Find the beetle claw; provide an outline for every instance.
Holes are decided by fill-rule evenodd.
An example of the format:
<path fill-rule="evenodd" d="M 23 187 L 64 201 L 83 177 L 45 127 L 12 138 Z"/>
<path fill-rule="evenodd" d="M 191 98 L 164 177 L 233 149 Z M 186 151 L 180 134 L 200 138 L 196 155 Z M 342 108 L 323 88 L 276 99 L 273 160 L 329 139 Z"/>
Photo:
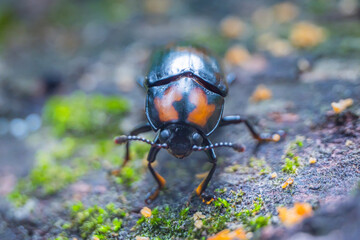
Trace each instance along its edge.
<path fill-rule="evenodd" d="M 145 201 L 146 204 L 150 204 L 158 197 L 160 190 L 157 186 L 156 188 L 155 188 L 150 192 L 147 194 Z"/>
<path fill-rule="evenodd" d="M 216 196 L 214 195 L 207 195 L 203 194 L 199 196 L 203 203 L 206 203 L 208 205 L 214 201 L 215 199 L 216 201 Z"/>
<path fill-rule="evenodd" d="M 191 202 L 193 197 L 196 195 L 197 195 L 195 191 L 193 191 L 190 195 L 186 204 L 187 208 L 189 206 Z"/>
<path fill-rule="evenodd" d="M 271 136 L 271 140 L 275 142 L 278 142 L 284 139 L 286 135 L 285 131 L 282 130 L 278 130 L 278 131 L 272 134 Z"/>

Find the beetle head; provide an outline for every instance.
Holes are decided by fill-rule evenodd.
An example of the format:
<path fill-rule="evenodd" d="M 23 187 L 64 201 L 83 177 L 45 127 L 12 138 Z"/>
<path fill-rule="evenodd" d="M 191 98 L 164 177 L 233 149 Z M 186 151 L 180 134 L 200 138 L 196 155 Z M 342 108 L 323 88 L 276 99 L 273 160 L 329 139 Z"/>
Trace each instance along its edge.
<path fill-rule="evenodd" d="M 189 155 L 192 151 L 194 145 L 200 146 L 202 144 L 203 140 L 202 136 L 198 132 L 196 129 L 188 125 L 176 124 L 171 124 L 162 129 L 159 136 L 160 142 L 167 145 L 169 153 L 180 159 L 185 157 Z"/>
<path fill-rule="evenodd" d="M 194 128 L 188 125 L 180 124 L 171 124 L 163 128 L 160 132 L 157 139 L 161 142 L 160 143 L 156 140 L 155 142 L 139 136 L 131 135 L 124 135 L 116 137 L 114 140 L 116 144 L 121 144 L 125 143 L 129 141 L 140 141 L 146 143 L 150 145 L 154 148 L 163 149 L 167 149 L 171 154 L 180 159 L 185 157 L 189 155 L 193 151 L 205 151 L 216 148 L 221 147 L 228 147 L 233 148 L 235 151 L 242 152 L 246 149 L 243 145 L 229 142 L 221 142 L 213 144 L 211 142 L 207 145 L 202 145 L 204 139 L 198 131 Z"/>

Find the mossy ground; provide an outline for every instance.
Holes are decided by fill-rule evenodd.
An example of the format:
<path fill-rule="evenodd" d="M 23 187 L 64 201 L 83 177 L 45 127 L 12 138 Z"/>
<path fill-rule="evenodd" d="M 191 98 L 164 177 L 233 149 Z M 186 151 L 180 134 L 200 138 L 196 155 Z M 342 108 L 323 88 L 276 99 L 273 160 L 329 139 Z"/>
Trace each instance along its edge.
<path fill-rule="evenodd" d="M 250 238 L 259 238 L 264 227 L 279 224 L 276 208 L 280 206 L 290 206 L 297 201 L 310 202 L 316 208 L 347 194 L 355 187 L 359 174 L 351 169 L 359 164 L 353 156 L 357 142 L 353 138 L 353 145 L 346 146 L 344 142 L 339 142 L 335 136 L 341 137 L 346 129 L 350 135 L 358 126 L 356 117 L 347 113 L 321 120 L 321 124 L 314 125 L 315 131 L 298 123 L 292 123 L 282 126 L 288 133 L 287 139 L 278 143 L 269 143 L 258 146 L 243 127 L 237 127 L 228 135 L 228 126 L 215 137 L 222 140 L 226 134 L 228 139 L 237 139 L 242 128 L 240 141 L 247 145 L 248 150 L 242 154 L 219 150 L 219 167 L 207 191 L 216 195 L 218 199 L 210 205 L 203 204 L 195 197 L 187 208 L 186 202 L 199 179 L 194 178 L 195 173 L 201 173 L 209 169 L 204 155 L 194 155 L 197 161 L 182 161 L 171 158 L 165 153 L 160 155 L 159 162 L 155 167 L 168 180 L 167 189 L 161 193 L 158 199 L 148 207 L 153 209 L 151 218 L 145 218 L 138 213 L 144 205 L 143 200 L 155 183 L 147 172 L 142 159 L 149 149 L 147 145 L 140 143 L 132 145 L 131 151 L 133 159 L 118 177 L 110 176 L 109 172 L 121 164 L 124 152 L 122 146 L 117 146 L 109 139 L 98 137 L 95 143 L 79 136 L 71 131 L 64 133 L 64 138 L 59 138 L 57 134 L 49 145 L 38 151 L 36 164 L 27 178 L 19 181 L 12 193 L 8 197 L 20 212 L 35 200 L 40 204 L 59 204 L 52 214 L 59 217 L 52 220 L 53 228 L 47 234 L 48 238 L 63 239 L 78 237 L 92 239 L 130 239 L 136 236 L 147 236 L 151 239 L 204 239 L 226 228 L 242 227 Z M 196 228 L 193 215 L 200 211 L 204 216 L 201 228 Z M 263 127 L 269 128 L 281 128 L 280 124 L 274 124 L 267 119 Z M 335 153 L 335 159 L 342 159 L 344 151 L 347 151 L 346 159 L 336 163 L 328 158 Z M 283 189 L 282 185 L 291 176 L 295 183 Z M 309 157 L 317 157 L 317 163 L 313 165 L 308 164 Z M 310 103 L 303 102 L 299 109 L 307 110 Z M 350 171 L 351 175 L 337 175 L 343 171 Z M 277 171 L 277 178 L 271 179 L 270 174 Z M 341 181 L 343 185 L 332 183 Z M 35 219 L 36 225 L 41 223 Z"/>
<path fill-rule="evenodd" d="M 316 209 L 323 209 L 326 205 L 347 199 L 349 194 L 356 190 L 360 175 L 359 156 L 359 100 L 358 41 L 358 23 L 350 18 L 344 26 L 337 21 L 326 24 L 327 40 L 315 48 L 295 49 L 287 56 L 272 56 L 256 46 L 256 38 L 270 30 L 285 42 L 295 21 L 313 16 L 325 20 L 328 9 L 336 9 L 334 1 L 310 1 L 301 6 L 310 11 L 301 11 L 300 18 L 289 23 L 275 23 L 267 30 L 247 19 L 248 31 L 244 38 L 229 39 L 222 35 L 214 22 L 227 15 L 231 6 L 227 4 L 213 5 L 207 2 L 195 7 L 191 27 L 179 30 L 178 23 L 186 25 L 186 19 L 179 16 L 166 24 L 159 24 L 168 16 L 151 17 L 152 12 L 131 15 L 136 11 L 132 3 L 108 1 L 101 7 L 93 1 L 85 7 L 86 13 L 100 12 L 99 22 L 87 26 L 90 14 L 76 16 L 82 5 L 66 0 L 55 13 L 50 12 L 41 21 L 52 23 L 54 27 L 68 27 L 67 38 L 69 42 L 56 42 L 63 48 L 64 55 L 74 53 L 74 49 L 91 50 L 94 56 L 82 66 L 82 59 L 70 62 L 71 68 L 63 72 L 65 77 L 75 82 L 64 82 L 69 89 L 85 88 L 72 94 L 59 95 L 46 101 L 43 115 L 44 127 L 23 141 L 10 141 L 0 138 L 0 144 L 6 158 L 22 164 L 25 158 L 31 159 L 31 164 L 20 166 L 21 174 L 16 174 L 17 182 L 11 191 L 0 196 L 0 238 L 13 239 L 133 239 L 137 236 L 147 236 L 151 239 L 204 239 L 224 229 L 243 228 L 250 239 L 279 239 L 291 236 L 294 230 L 284 228 L 277 216 L 277 206 L 292 206 L 294 202 L 308 202 Z M 206 155 L 201 153 L 192 154 L 189 158 L 181 160 L 173 158 L 165 151 L 161 151 L 154 166 L 167 181 L 166 188 L 150 206 L 153 215 L 148 219 L 140 214 L 147 194 L 156 184 L 147 170 L 145 157 L 150 147 L 142 143 L 132 143 L 131 150 L 132 159 L 118 177 L 108 174 L 122 164 L 125 146 L 116 146 L 112 140 L 114 136 L 128 132 L 136 125 L 144 120 L 144 95 L 129 79 L 134 79 L 149 52 L 153 45 L 172 40 L 168 35 L 198 45 L 204 45 L 222 56 L 233 44 L 245 45 L 254 55 L 250 63 L 231 67 L 237 78 L 231 85 L 223 115 L 238 114 L 248 115 L 259 131 L 286 130 L 287 136 L 283 141 L 258 145 L 244 126 L 236 125 L 217 130 L 211 137 L 212 141 L 230 141 L 243 143 L 248 150 L 240 154 L 227 149 L 217 150 L 218 167 L 206 192 L 219 198 L 208 206 L 195 197 L 187 207 L 188 198 L 201 180 L 194 176 L 209 171 Z M 14 20 L 14 12 L 9 8 L 0 8 L 0 27 L 0 43 L 12 35 L 5 31 L 11 26 L 21 29 L 22 23 Z M 251 93 L 259 83 L 264 83 L 273 93 L 272 99 L 257 103 L 249 101 Z M 350 97 L 355 104 L 339 116 L 331 113 L 331 102 Z M 85 35 L 98 30 L 105 39 L 91 38 L 81 46 L 78 41 L 78 31 Z M 0 159 L 4 172 L 16 164 L 11 161 Z M 202 16 L 207 10 L 220 14 L 210 21 Z M 245 19 L 249 9 L 240 0 L 238 6 Z M 201 226 L 195 226 L 194 215 L 198 212 L 202 212 Z M 294 184 L 282 188 L 285 181 L 290 177 L 294 179 Z M 317 159 L 316 164 L 308 164 L 310 156 Z M 151 29 L 148 33 L 132 25 L 140 26 Z M 69 60 L 57 59 L 64 68 Z M 139 31 L 148 37 L 143 41 L 139 39 Z M 26 88 L 21 90 L 28 97 L 30 90 Z M 37 103 L 21 100 L 26 106 Z M 304 69 L 299 65 L 304 62 L 310 65 Z M 107 50 L 97 44 L 103 40 Z M 67 13 L 70 18 L 59 17 Z M 17 112 L 15 107 L 6 110 Z M 8 175 L 0 179 L 6 182 Z M 277 178 L 270 177 L 275 171 Z M 123 39 L 121 43 L 112 39 Z M 342 66 L 334 70 L 333 65 Z M 25 148 L 33 150 L 26 153 Z M 71 24 L 77 18 L 76 25 Z"/>

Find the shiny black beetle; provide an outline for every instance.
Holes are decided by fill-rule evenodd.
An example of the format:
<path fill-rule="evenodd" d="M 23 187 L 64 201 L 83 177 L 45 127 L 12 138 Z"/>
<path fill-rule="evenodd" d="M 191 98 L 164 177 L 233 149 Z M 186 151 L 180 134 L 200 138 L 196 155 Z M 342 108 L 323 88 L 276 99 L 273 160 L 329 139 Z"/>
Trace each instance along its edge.
<path fill-rule="evenodd" d="M 193 151 L 205 151 L 210 161 L 213 165 L 207 176 L 200 184 L 194 192 L 205 202 L 210 203 L 214 198 L 202 195 L 216 168 L 216 157 L 214 147 L 230 147 L 240 152 L 244 151 L 244 147 L 240 144 L 235 144 L 227 142 L 223 142 L 212 144 L 208 137 L 216 128 L 232 124 L 245 123 L 254 138 L 260 141 L 279 141 L 284 135 L 283 130 L 273 134 L 258 134 L 246 118 L 236 115 L 223 117 L 224 100 L 228 91 L 228 85 L 219 62 L 202 48 L 184 47 L 176 47 L 168 47 L 155 53 L 152 58 L 147 76 L 145 77 L 144 86 L 147 92 L 146 105 L 146 115 L 149 122 L 136 128 L 127 136 L 121 136 L 114 138 L 117 144 L 126 143 L 126 153 L 123 167 L 129 159 L 129 141 L 136 140 L 146 142 L 152 146 L 147 158 L 149 170 L 159 185 L 146 199 L 147 203 L 154 200 L 165 185 L 165 179 L 154 170 L 151 165 L 160 149 L 164 148 L 177 158 L 183 158 L 187 156 Z M 158 133 L 153 142 L 135 135 L 152 130 Z"/>

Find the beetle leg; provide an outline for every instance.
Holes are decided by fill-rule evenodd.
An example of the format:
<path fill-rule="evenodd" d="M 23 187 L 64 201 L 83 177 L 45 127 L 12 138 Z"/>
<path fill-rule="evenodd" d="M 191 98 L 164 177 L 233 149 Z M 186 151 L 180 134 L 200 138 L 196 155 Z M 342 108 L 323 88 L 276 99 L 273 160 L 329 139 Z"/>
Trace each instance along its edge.
<path fill-rule="evenodd" d="M 126 143 L 125 150 L 125 154 L 124 161 L 121 166 L 121 167 L 117 169 L 112 171 L 111 174 L 114 175 L 119 175 L 119 174 L 121 170 L 127 163 L 130 159 L 130 150 L 129 152 L 130 147 L 130 143 L 128 140 Z M 152 130 L 151 125 L 150 127 L 149 123 L 145 123 L 147 124 L 143 124 L 137 127 L 130 132 L 130 135 L 137 135 L 141 133 L 147 132 Z"/>
<path fill-rule="evenodd" d="M 159 194 L 160 190 L 165 186 L 166 182 L 166 181 L 160 174 L 155 171 L 151 165 L 151 163 L 155 161 L 155 158 L 160 149 L 158 148 L 152 147 L 150 150 L 147 158 L 148 162 L 148 167 L 151 173 L 155 179 L 158 185 L 158 187 L 151 191 L 148 195 L 145 201 L 145 203 L 149 204 L 154 200 L 156 199 Z"/>
<path fill-rule="evenodd" d="M 254 128 L 247 118 L 242 117 L 239 115 L 230 115 L 232 116 L 227 116 L 222 118 L 220 122 L 219 127 L 220 127 L 232 124 L 244 123 L 251 133 L 253 137 L 254 138 L 260 142 L 268 141 L 277 142 L 284 138 L 286 134 L 283 130 L 278 130 L 277 132 L 273 133 L 261 133 L 259 134 Z"/>
<path fill-rule="evenodd" d="M 141 133 L 147 132 L 152 130 L 151 126 L 147 123 L 142 125 L 141 125 L 132 130 L 129 135 L 137 135 Z M 122 165 L 123 168 L 130 159 L 130 150 L 129 152 L 130 143 L 128 140 L 126 143 L 126 149 L 124 161 Z"/>
<path fill-rule="evenodd" d="M 199 185 L 196 189 L 195 192 L 200 198 L 204 203 L 209 204 L 214 200 L 215 200 L 215 196 L 208 195 L 204 195 L 203 193 L 206 189 L 208 185 L 208 184 L 211 179 L 216 168 L 216 163 L 213 163 L 213 165 L 210 171 L 206 177 Z"/>
<path fill-rule="evenodd" d="M 216 162 L 217 160 L 216 155 L 214 149 L 210 149 L 206 151 L 207 157 L 208 155 L 209 160 L 213 165 L 207 176 L 206 176 L 196 189 L 195 192 L 200 198 L 204 203 L 209 204 L 213 201 L 215 200 L 215 196 L 208 195 L 204 195 L 203 193 L 206 189 L 208 185 L 208 184 L 212 177 L 216 168 Z M 206 139 L 204 139 L 204 144 L 209 145 L 211 144 L 210 140 Z"/>

